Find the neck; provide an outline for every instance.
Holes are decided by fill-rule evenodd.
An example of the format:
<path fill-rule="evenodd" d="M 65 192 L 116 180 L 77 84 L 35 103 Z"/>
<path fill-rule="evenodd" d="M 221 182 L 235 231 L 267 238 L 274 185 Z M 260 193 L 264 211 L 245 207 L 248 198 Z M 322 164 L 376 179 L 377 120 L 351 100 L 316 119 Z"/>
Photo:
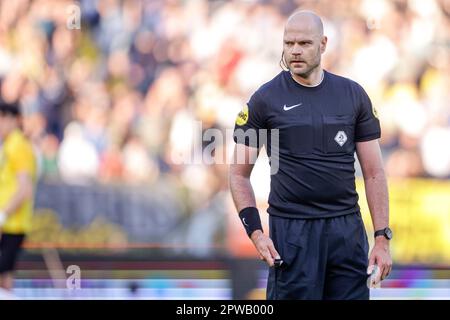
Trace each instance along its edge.
<path fill-rule="evenodd" d="M 1 138 L 5 139 L 18 127 L 12 126 L 10 127 L 4 128 L 7 130 L 3 131 L 3 137 Z"/>
<path fill-rule="evenodd" d="M 305 77 L 290 72 L 293 79 L 298 83 L 305 86 L 315 86 L 319 85 L 322 81 L 324 76 L 324 72 L 321 66 L 318 66 L 317 68 L 313 70 L 310 74 Z"/>

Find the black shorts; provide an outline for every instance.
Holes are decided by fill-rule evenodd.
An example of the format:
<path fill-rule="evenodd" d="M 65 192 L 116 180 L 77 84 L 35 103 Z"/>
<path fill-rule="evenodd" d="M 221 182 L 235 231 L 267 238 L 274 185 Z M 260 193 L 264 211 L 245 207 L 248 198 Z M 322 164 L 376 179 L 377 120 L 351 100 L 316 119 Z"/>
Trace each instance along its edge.
<path fill-rule="evenodd" d="M 2 233 L 0 239 L 0 274 L 13 271 L 14 270 L 18 255 L 21 249 L 25 236 L 24 234 L 8 234 Z"/>
<path fill-rule="evenodd" d="M 301 299 L 326 300 L 369 299 L 369 290 L 367 283 L 368 252 L 369 248 L 367 236 L 360 212 L 337 217 L 320 219 L 293 219 L 270 216 L 270 234 L 276 248 L 284 262 L 280 267 L 270 269 L 269 273 L 267 299 Z"/>

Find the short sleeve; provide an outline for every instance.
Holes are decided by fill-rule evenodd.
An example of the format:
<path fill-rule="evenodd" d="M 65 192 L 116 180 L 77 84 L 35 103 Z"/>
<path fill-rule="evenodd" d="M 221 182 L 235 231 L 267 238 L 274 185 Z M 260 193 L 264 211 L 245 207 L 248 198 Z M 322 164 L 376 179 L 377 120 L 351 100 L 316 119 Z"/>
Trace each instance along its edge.
<path fill-rule="evenodd" d="M 236 119 L 233 137 L 236 143 L 258 148 L 261 147 L 260 140 L 261 130 L 266 129 L 266 124 L 265 105 L 259 93 L 255 91 L 248 102 L 238 114 Z"/>
<path fill-rule="evenodd" d="M 360 88 L 359 93 L 359 100 L 360 102 L 358 107 L 356 123 L 355 130 L 355 141 L 360 142 L 372 140 L 380 138 L 381 134 L 380 122 L 379 121 L 376 109 L 372 105 L 370 98 L 362 87 L 358 86 Z"/>
<path fill-rule="evenodd" d="M 28 173 L 33 176 L 34 168 L 34 156 L 32 146 L 19 139 L 15 139 L 6 149 L 8 160 L 11 164 L 13 169 L 15 173 L 24 172 Z"/>

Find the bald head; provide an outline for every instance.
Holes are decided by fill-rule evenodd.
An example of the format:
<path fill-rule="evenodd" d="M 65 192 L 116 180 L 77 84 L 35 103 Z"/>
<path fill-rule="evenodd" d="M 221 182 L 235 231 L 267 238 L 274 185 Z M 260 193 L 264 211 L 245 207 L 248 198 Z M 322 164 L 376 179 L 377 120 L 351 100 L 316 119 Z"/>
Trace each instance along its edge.
<path fill-rule="evenodd" d="M 316 36 L 322 39 L 323 35 L 323 24 L 321 19 L 318 15 L 311 11 L 303 10 L 294 13 L 289 17 L 286 23 L 285 28 L 285 33 L 289 31 L 301 31 L 307 33 L 312 36 Z"/>
<path fill-rule="evenodd" d="M 283 53 L 282 58 L 286 67 L 290 70 L 292 74 L 303 79 L 314 79 L 322 75 L 322 70 L 320 65 L 321 61 L 321 55 L 325 52 L 327 40 L 323 33 L 323 24 L 321 18 L 311 11 L 297 11 L 289 17 L 286 23 L 283 39 Z"/>

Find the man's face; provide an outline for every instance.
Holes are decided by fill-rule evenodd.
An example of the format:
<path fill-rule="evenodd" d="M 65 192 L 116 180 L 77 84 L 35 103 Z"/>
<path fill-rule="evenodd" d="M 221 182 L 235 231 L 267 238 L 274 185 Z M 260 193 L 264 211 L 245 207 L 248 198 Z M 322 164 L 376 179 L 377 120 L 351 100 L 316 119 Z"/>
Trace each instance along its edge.
<path fill-rule="evenodd" d="M 297 24 L 298 25 L 288 26 L 285 30 L 283 42 L 284 57 L 290 71 L 294 74 L 302 77 L 307 78 L 312 71 L 320 65 L 321 61 L 321 54 L 324 52 L 326 44 L 326 37 L 323 37 L 310 27 Z"/>

